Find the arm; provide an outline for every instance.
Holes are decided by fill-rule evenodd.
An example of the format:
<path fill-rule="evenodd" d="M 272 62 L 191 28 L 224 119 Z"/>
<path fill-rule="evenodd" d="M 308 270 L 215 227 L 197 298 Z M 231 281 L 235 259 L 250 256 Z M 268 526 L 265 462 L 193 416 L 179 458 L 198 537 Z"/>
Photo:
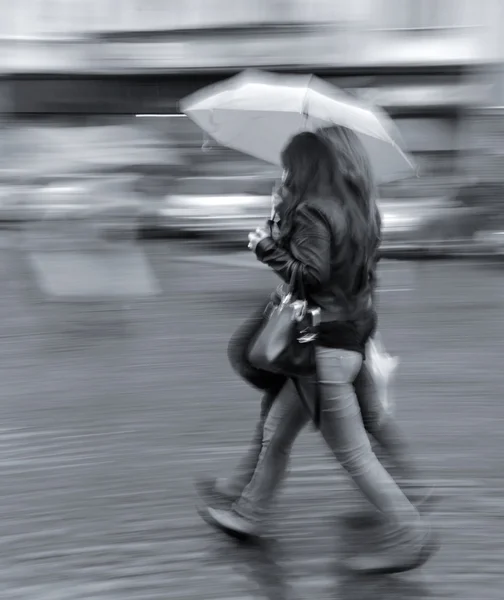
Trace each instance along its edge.
<path fill-rule="evenodd" d="M 295 223 L 289 250 L 282 248 L 270 237 L 260 240 L 255 249 L 256 255 L 259 260 L 273 269 L 284 281 L 290 282 L 294 268 L 298 267 L 298 275 L 305 289 L 314 290 L 324 285 L 330 279 L 331 247 L 331 232 L 329 224 L 324 217 L 315 207 L 304 205 L 297 210 L 295 217 Z"/>

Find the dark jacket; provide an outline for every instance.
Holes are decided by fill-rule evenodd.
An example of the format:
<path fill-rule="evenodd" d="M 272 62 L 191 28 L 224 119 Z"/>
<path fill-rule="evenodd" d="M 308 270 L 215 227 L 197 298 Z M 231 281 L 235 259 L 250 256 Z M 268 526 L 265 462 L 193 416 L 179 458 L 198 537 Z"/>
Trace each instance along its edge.
<path fill-rule="evenodd" d="M 323 320 L 332 321 L 354 321 L 367 320 L 372 310 L 373 283 L 372 274 L 378 240 L 372 240 L 364 247 L 357 247 L 347 234 L 346 217 L 338 200 L 330 197 L 307 197 L 297 207 L 293 216 L 291 233 L 278 241 L 268 238 L 261 241 L 256 248 L 256 254 L 259 260 L 269 266 L 286 282 L 290 282 L 294 268 L 298 269 L 297 277 L 301 280 L 308 300 L 322 309 Z"/>

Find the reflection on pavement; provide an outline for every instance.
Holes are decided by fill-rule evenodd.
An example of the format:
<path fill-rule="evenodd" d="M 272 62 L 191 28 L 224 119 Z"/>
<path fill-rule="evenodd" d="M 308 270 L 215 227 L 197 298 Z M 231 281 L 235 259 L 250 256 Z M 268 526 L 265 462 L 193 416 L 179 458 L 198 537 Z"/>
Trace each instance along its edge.
<path fill-rule="evenodd" d="M 268 539 L 254 542 L 234 539 L 222 534 L 216 534 L 215 541 L 208 549 L 213 561 L 217 564 L 229 565 L 250 583 L 250 587 L 260 592 L 260 596 L 268 600 L 297 600 L 298 598 L 289 582 L 287 572 L 284 566 L 284 557 L 282 547 L 276 540 Z"/>
<path fill-rule="evenodd" d="M 248 582 L 252 597 L 270 600 L 299 600 L 307 595 L 308 589 L 302 591 L 298 588 L 304 588 L 303 583 L 298 574 L 289 569 L 287 553 L 280 542 L 271 538 L 258 542 L 238 540 L 217 532 L 207 548 L 208 560 L 214 567 L 229 566 Z M 336 556 L 334 566 L 334 578 L 321 578 L 319 586 L 309 586 L 313 598 L 321 597 L 337 600 L 426 600 L 433 597 L 429 587 L 418 572 L 402 576 L 359 576 L 338 572 Z"/>
<path fill-rule="evenodd" d="M 433 597 L 427 585 L 421 581 L 392 576 L 372 577 L 367 577 L 345 576 L 340 579 L 337 584 L 333 594 L 330 598 L 336 600 L 425 600 Z"/>

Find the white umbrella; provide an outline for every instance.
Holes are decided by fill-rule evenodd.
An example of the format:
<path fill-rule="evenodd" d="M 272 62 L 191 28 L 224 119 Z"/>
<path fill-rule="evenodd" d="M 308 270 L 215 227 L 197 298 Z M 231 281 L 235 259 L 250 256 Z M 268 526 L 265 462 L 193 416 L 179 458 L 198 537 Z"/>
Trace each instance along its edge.
<path fill-rule="evenodd" d="M 215 140 L 221 144 L 274 164 L 280 164 L 281 151 L 290 138 L 301 131 L 314 131 L 321 127 L 336 125 L 344 126 L 353 130 L 358 134 L 369 154 L 376 179 L 381 182 L 389 181 L 414 174 L 415 166 L 400 148 L 401 140 L 397 129 L 391 120 L 382 110 L 362 103 L 335 87 L 314 76 L 278 75 L 254 71 L 246 71 L 230 80 L 205 88 L 181 101 L 181 110 Z"/>

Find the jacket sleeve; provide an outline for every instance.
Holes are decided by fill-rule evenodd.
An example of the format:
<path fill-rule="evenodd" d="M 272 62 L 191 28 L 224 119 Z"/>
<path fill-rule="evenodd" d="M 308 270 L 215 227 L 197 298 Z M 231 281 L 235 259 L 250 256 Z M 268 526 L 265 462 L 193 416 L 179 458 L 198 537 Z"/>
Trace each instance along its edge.
<path fill-rule="evenodd" d="M 297 210 L 294 221 L 294 226 L 288 250 L 278 246 L 276 242 L 270 238 L 263 239 L 256 247 L 256 255 L 259 260 L 270 267 L 286 282 L 290 281 L 294 268 L 298 268 L 298 275 L 305 289 L 315 290 L 329 281 L 331 270 L 331 228 L 325 217 L 313 206 L 304 205 Z"/>

